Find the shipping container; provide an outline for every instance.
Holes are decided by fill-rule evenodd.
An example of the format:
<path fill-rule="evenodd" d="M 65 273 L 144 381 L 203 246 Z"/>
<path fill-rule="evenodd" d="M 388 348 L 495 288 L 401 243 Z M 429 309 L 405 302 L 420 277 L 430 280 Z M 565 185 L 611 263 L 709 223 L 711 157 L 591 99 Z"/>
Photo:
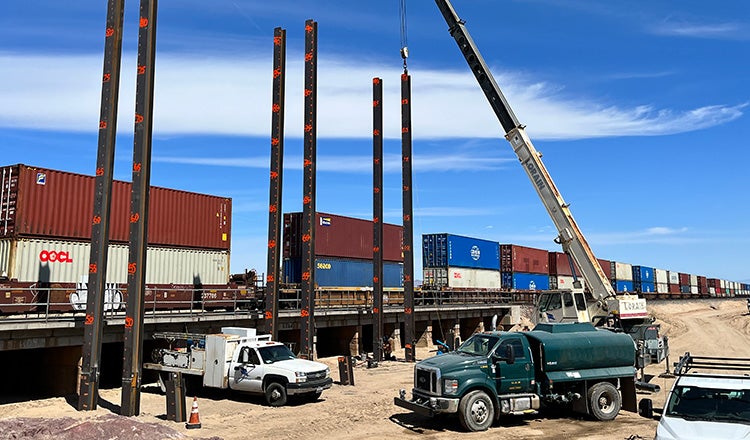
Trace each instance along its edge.
<path fill-rule="evenodd" d="M 665 293 L 663 294 L 669 293 L 669 284 L 667 283 L 656 283 L 655 288 L 657 293 Z"/>
<path fill-rule="evenodd" d="M 668 272 L 667 270 L 655 268 L 654 271 L 654 278 L 656 283 L 667 284 L 669 283 L 669 279 Z"/>
<path fill-rule="evenodd" d="M 689 277 L 690 286 L 698 286 L 698 279 L 697 275 L 695 275 L 691 274 Z"/>
<path fill-rule="evenodd" d="M 650 267 L 642 266 L 632 266 L 633 281 L 638 282 L 655 283 L 654 269 Z"/>
<path fill-rule="evenodd" d="M 373 221 L 319 212 L 316 214 L 315 229 L 315 254 L 319 257 L 331 257 L 361 259 L 373 259 Z M 302 212 L 284 213 L 283 223 L 283 258 L 299 259 L 302 255 L 302 244 L 306 237 L 306 233 L 302 231 Z M 403 240 L 403 226 L 383 223 L 383 249 L 382 256 L 384 261 L 395 262 L 403 262 L 402 244 Z"/>
<path fill-rule="evenodd" d="M 21 164 L 0 168 L 0 238 L 34 238 L 72 240 L 91 240 L 95 182 L 95 177 L 55 170 L 31 167 Z M 231 211 L 231 199 L 227 198 L 151 186 L 149 198 L 148 241 L 149 245 L 230 250 Z M 130 227 L 130 207 L 131 183 L 120 181 L 113 182 L 110 221 L 110 242 L 128 243 Z"/>
<path fill-rule="evenodd" d="M 373 260 L 348 259 L 331 257 L 316 257 L 315 262 L 315 276 L 314 280 L 317 287 L 373 287 Z M 403 264 L 395 262 L 383 262 L 384 287 L 403 287 Z M 284 259 L 283 264 L 284 283 L 300 283 L 302 279 L 302 259 Z"/>
<path fill-rule="evenodd" d="M 680 292 L 686 294 L 690 294 L 690 286 L 681 285 L 680 288 Z"/>
<path fill-rule="evenodd" d="M 611 280 L 613 277 L 611 265 L 611 261 L 602 259 L 597 259 L 599 263 L 601 268 L 605 275 L 607 279 Z"/>
<path fill-rule="evenodd" d="M 451 234 L 440 233 L 436 234 L 423 234 L 422 239 L 423 268 L 438 267 L 461 267 L 478 269 L 499 270 L 500 266 L 500 256 L 497 242 Z"/>
<path fill-rule="evenodd" d="M 699 293 L 698 288 L 697 286 L 690 286 L 690 293 L 693 294 L 697 294 Z"/>
<path fill-rule="evenodd" d="M 87 282 L 89 274 L 90 242 L 33 238 L 0 239 L 0 272 L 6 273 L 8 278 L 24 283 L 70 283 Z M 149 246 L 147 250 L 146 265 L 146 284 L 227 284 L 229 280 L 229 252 L 225 250 L 169 248 Z M 109 244 L 106 282 L 111 283 L 127 283 L 129 255 L 129 246 L 122 244 Z"/>
<path fill-rule="evenodd" d="M 549 275 L 549 262 L 548 251 L 534 248 L 511 244 L 500 244 L 500 268 L 502 272 L 513 272 Z"/>
<path fill-rule="evenodd" d="M 538 274 L 518 272 L 504 272 L 501 274 L 502 280 L 502 287 L 505 289 L 531 291 L 549 290 L 549 276 L 545 274 Z"/>
<path fill-rule="evenodd" d="M 685 273 L 679 273 L 679 285 L 682 286 L 689 286 L 690 284 L 690 275 Z"/>
<path fill-rule="evenodd" d="M 575 265 L 576 275 L 581 276 L 580 268 L 575 264 L 573 259 L 563 252 L 548 252 L 548 266 L 550 275 L 569 276 L 573 275 L 571 265 Z"/>
<path fill-rule="evenodd" d="M 698 285 L 698 289 L 700 294 L 708 293 L 708 289 L 707 278 L 703 276 L 699 276 L 697 277 Z"/>
<path fill-rule="evenodd" d="M 668 282 L 671 285 L 675 285 L 679 286 L 680 284 L 680 280 L 679 273 L 674 271 L 669 271 L 668 274 L 669 279 Z"/>
<path fill-rule="evenodd" d="M 679 284 L 670 284 L 672 283 L 668 284 L 669 292 L 669 293 L 674 294 L 680 294 L 681 292 L 681 290 Z"/>
<path fill-rule="evenodd" d="M 616 292 L 632 292 L 634 291 L 633 287 L 633 283 L 632 280 L 613 280 L 613 288 L 614 288 Z"/>
<path fill-rule="evenodd" d="M 450 267 L 446 268 L 441 267 L 437 268 L 423 268 L 423 274 L 424 278 L 422 287 L 435 288 L 480 289 L 501 289 L 501 276 L 499 271 L 495 270 L 458 267 Z"/>
<path fill-rule="evenodd" d="M 614 274 L 616 280 L 625 281 L 633 281 L 633 270 L 631 264 L 618 262 L 613 262 L 614 266 Z"/>
<path fill-rule="evenodd" d="M 641 293 L 652 293 L 656 292 L 655 284 L 652 282 L 640 281 L 636 281 L 632 283 L 634 292 Z"/>
<path fill-rule="evenodd" d="M 580 284 L 579 288 L 574 287 L 574 276 L 558 275 L 556 276 L 550 276 L 550 289 L 556 289 L 578 291 L 583 291 L 585 288 L 585 280 L 579 276 L 577 279 Z"/>

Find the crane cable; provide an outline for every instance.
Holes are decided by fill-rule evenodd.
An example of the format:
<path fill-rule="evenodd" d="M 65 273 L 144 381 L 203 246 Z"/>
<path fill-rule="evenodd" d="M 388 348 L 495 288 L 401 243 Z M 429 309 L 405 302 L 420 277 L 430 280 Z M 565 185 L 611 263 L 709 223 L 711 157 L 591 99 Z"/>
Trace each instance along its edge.
<path fill-rule="evenodd" d="M 399 11 L 400 23 L 400 41 L 401 47 L 400 51 L 403 62 L 404 73 L 408 73 L 407 64 L 408 53 L 407 30 L 407 21 L 406 0 L 400 0 L 400 7 Z"/>

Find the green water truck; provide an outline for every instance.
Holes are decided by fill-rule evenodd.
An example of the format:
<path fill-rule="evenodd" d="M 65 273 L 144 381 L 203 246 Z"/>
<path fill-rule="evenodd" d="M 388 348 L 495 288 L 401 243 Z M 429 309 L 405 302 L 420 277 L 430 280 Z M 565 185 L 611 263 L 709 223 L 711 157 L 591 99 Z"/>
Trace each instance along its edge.
<path fill-rule="evenodd" d="M 591 323 L 540 323 L 533 330 L 525 332 L 486 332 L 474 334 L 455 351 L 425 359 L 415 365 L 412 398 L 407 401 L 405 389 L 394 400 L 394 404 L 428 417 L 450 414 L 457 414 L 462 426 L 469 431 L 485 431 L 502 415 L 519 415 L 535 413 L 544 406 L 560 406 L 602 421 L 613 420 L 621 409 L 636 412 L 636 347 L 632 338 L 626 334 L 595 328 Z"/>

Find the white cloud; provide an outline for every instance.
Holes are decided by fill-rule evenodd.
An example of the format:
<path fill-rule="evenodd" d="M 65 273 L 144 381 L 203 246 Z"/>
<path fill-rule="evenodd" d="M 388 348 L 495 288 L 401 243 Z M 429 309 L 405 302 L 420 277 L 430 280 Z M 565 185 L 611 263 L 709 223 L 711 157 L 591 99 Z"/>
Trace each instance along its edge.
<path fill-rule="evenodd" d="M 156 65 L 155 134 L 216 134 L 270 136 L 271 60 L 244 60 L 216 57 L 175 57 L 165 54 L 158 57 Z M 82 132 L 94 132 L 98 125 L 102 63 L 99 55 L 53 56 L 0 53 L 0 127 Z M 519 119 L 529 126 L 534 139 L 562 139 L 636 135 L 663 135 L 711 127 L 739 118 L 747 104 L 707 106 L 686 111 L 658 109 L 645 105 L 629 109 L 602 105 L 590 101 L 563 99 L 550 84 L 526 82 L 512 75 L 497 75 Z M 400 70 L 373 63 L 352 65 L 341 60 L 320 58 L 318 78 L 318 136 L 322 138 L 370 138 L 372 128 L 372 76 L 384 78 L 384 135 L 388 138 L 400 138 Z M 499 138 L 503 132 L 470 74 L 446 71 L 412 70 L 414 139 L 477 138 Z M 291 60 L 288 64 L 286 120 L 287 136 L 302 137 L 302 65 Z M 135 87 L 133 54 L 124 54 L 119 130 L 132 133 Z"/>
<path fill-rule="evenodd" d="M 685 21 L 675 22 L 668 19 L 663 22 L 656 24 L 652 27 L 651 32 L 657 35 L 703 38 L 736 38 L 742 29 L 742 27 L 736 23 L 731 22 L 717 23 L 693 23 Z"/>

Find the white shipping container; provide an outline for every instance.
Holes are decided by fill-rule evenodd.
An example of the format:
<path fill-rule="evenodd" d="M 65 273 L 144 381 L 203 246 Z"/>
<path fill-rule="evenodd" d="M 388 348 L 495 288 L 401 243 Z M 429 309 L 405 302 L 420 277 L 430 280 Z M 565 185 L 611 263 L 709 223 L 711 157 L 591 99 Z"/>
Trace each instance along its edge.
<path fill-rule="evenodd" d="M 434 285 L 458 288 L 501 289 L 501 273 L 497 270 L 480 269 L 457 267 L 449 267 L 447 268 L 434 268 L 429 270 L 434 271 L 430 278 L 438 282 Z"/>
<path fill-rule="evenodd" d="M 656 292 L 659 293 L 669 293 L 668 284 L 669 283 L 656 283 Z"/>
<path fill-rule="evenodd" d="M 90 242 L 22 238 L 22 239 L 0 239 L 0 272 L 7 274 L 8 278 L 24 282 L 75 283 L 88 281 L 90 253 Z M 227 284 L 229 277 L 229 252 L 225 250 L 215 250 L 151 247 L 147 248 L 146 276 L 146 284 Z M 128 245 L 110 244 L 108 254 L 107 283 L 127 283 L 129 252 Z"/>
<path fill-rule="evenodd" d="M 668 271 L 668 283 L 674 285 L 680 285 L 679 274 L 679 272 L 672 271 Z"/>
<path fill-rule="evenodd" d="M 633 281 L 632 265 L 625 263 L 615 262 L 615 279 L 625 281 Z"/>
<path fill-rule="evenodd" d="M 656 269 L 655 267 L 654 272 L 655 283 L 661 283 L 665 284 L 669 283 L 668 271 L 661 269 Z"/>
<path fill-rule="evenodd" d="M 698 286 L 698 279 L 697 275 L 692 275 L 692 273 L 689 277 L 691 287 L 692 286 Z"/>
<path fill-rule="evenodd" d="M 693 294 L 697 294 L 699 293 L 698 288 L 698 286 L 690 286 L 690 293 Z"/>
<path fill-rule="evenodd" d="M 721 279 L 720 282 L 720 286 L 723 290 L 723 288 L 727 288 L 727 282 L 725 280 Z"/>
<path fill-rule="evenodd" d="M 585 281 L 581 276 L 576 279 L 581 283 L 581 287 L 577 289 L 573 287 L 574 280 L 573 276 L 557 276 L 554 277 L 557 284 L 557 289 L 561 289 L 570 290 L 577 292 L 582 292 L 585 287 Z"/>

